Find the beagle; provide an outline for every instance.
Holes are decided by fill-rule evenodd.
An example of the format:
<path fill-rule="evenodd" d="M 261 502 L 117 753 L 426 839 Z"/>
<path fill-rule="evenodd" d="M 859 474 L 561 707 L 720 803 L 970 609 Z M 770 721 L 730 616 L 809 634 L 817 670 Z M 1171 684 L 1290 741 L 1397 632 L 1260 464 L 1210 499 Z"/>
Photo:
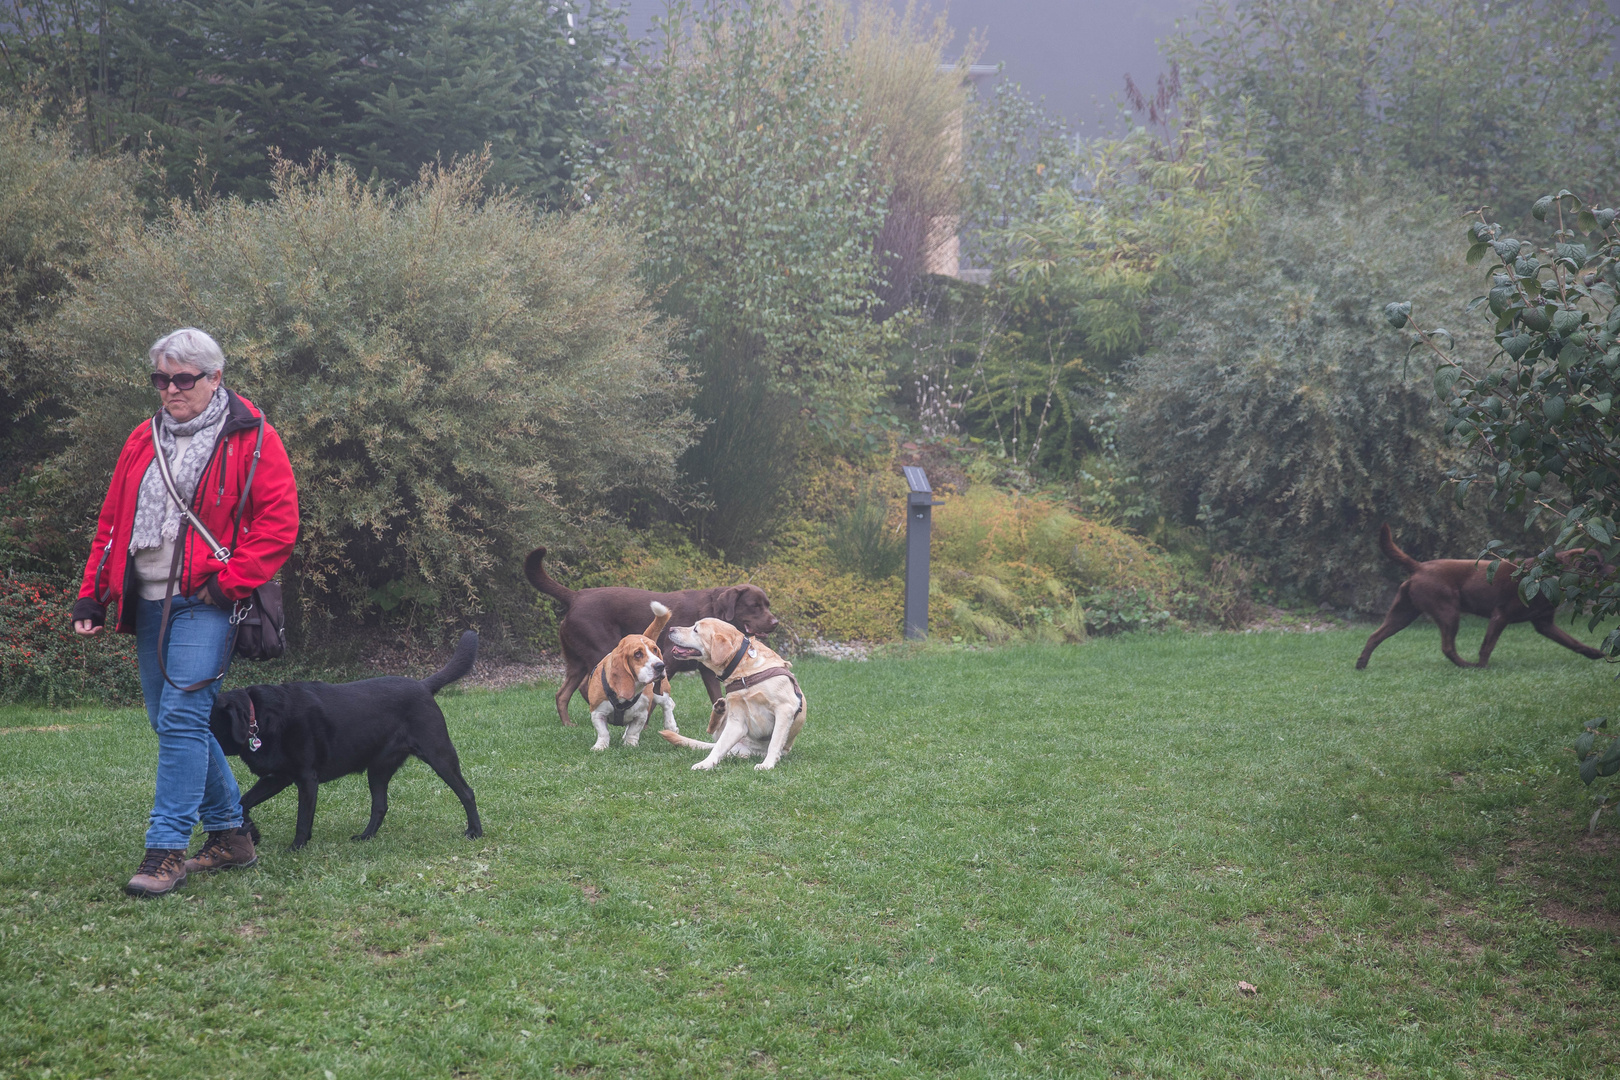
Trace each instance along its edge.
<path fill-rule="evenodd" d="M 621 746 L 636 746 L 649 719 L 654 701 L 662 707 L 664 731 L 678 732 L 663 659 L 655 641 L 671 617 L 670 608 L 655 600 L 650 605 L 655 617 L 644 633 L 625 636 L 596 666 L 584 687 L 598 737 L 591 750 L 600 752 L 609 746 L 610 736 L 609 725 L 624 726 Z"/>
<path fill-rule="evenodd" d="M 717 739 L 713 744 L 683 737 L 669 724 L 661 735 L 675 745 L 711 751 L 706 758 L 691 767 L 695 770 L 712 770 L 722 758 L 764 756 L 755 769 L 770 770 L 789 749 L 807 718 L 805 696 L 787 661 L 730 624 L 714 618 L 703 618 L 690 627 L 671 627 L 668 633 L 669 651 L 673 660 L 695 660 L 719 676 L 727 695 L 715 702 L 707 731 Z"/>

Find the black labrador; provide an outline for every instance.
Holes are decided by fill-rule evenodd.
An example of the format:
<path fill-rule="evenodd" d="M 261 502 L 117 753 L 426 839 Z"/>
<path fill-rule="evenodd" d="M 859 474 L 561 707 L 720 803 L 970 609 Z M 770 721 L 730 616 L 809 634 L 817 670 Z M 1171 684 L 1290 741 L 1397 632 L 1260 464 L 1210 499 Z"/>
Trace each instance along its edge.
<path fill-rule="evenodd" d="M 389 781 L 410 754 L 426 762 L 459 798 L 467 814 L 466 836 L 473 839 L 483 834 L 473 792 L 461 774 L 458 756 L 449 736 L 444 715 L 434 699 L 437 691 L 465 676 L 474 664 L 478 634 L 467 630 L 448 664 L 424 680 L 390 676 L 342 684 L 311 682 L 254 685 L 219 695 L 210 717 L 211 730 L 225 752 L 239 756 L 259 780 L 241 799 L 244 821 L 257 841 L 259 832 L 248 817 L 252 808 L 293 784 L 299 789 L 294 849 L 302 848 L 310 838 L 319 784 L 365 770 L 372 800 L 369 824 L 354 840 L 370 839 L 387 814 Z"/>

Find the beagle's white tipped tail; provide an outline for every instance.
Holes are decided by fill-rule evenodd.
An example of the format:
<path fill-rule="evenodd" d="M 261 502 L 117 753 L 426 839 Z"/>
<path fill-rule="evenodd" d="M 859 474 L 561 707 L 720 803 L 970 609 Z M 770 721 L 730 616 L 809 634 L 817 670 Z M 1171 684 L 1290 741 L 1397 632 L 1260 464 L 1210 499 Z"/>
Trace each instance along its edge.
<path fill-rule="evenodd" d="M 645 636 L 656 640 L 664 628 L 669 623 L 671 616 L 671 610 L 665 605 L 658 601 L 652 601 L 650 605 L 655 617 L 644 632 Z"/>

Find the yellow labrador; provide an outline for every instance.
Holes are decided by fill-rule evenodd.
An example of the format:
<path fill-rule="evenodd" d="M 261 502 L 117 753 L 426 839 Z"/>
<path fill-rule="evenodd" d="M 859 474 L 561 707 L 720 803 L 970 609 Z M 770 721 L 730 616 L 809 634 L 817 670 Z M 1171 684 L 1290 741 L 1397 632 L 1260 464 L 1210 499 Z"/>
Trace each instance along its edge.
<path fill-rule="evenodd" d="M 659 733 L 674 745 L 711 751 L 706 758 L 691 767 L 696 770 L 711 770 L 726 756 L 750 757 L 764 755 L 756 769 L 771 770 L 791 746 L 808 716 L 803 693 L 787 662 L 776 653 L 720 619 L 705 618 L 688 627 L 671 627 L 668 632 L 668 650 L 672 660 L 695 660 L 716 674 L 725 685 L 726 695 L 715 703 L 707 731 L 717 739 L 712 743 L 691 739 L 669 729 Z"/>

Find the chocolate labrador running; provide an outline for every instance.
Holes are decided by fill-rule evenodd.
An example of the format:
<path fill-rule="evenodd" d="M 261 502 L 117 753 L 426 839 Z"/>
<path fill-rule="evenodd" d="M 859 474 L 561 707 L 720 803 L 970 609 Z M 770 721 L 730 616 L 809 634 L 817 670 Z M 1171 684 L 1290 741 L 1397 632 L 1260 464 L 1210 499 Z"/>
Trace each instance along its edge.
<path fill-rule="evenodd" d="M 755 637 L 770 633 L 778 624 L 763 590 L 753 585 L 662 593 L 623 587 L 611 587 L 571 590 L 552 579 L 543 568 L 544 546 L 533 550 L 525 562 L 525 575 L 533 586 L 554 599 L 565 613 L 558 631 L 567 669 L 555 702 L 562 724 L 571 725 L 567 705 L 596 665 L 626 636 L 640 633 L 647 623 L 649 605 L 657 601 L 670 609 L 672 623 L 688 626 L 703 618 L 715 617 Z M 722 687 L 712 672 L 692 659 L 668 660 L 668 674 L 698 670 L 712 702 L 722 697 Z M 657 640 L 658 649 L 668 658 L 668 629 Z"/>
<path fill-rule="evenodd" d="M 1428 614 L 1440 628 L 1442 653 L 1459 667 L 1485 667 L 1502 631 L 1509 625 L 1529 621 L 1538 633 L 1588 658 L 1603 659 L 1605 654 L 1579 641 L 1555 625 L 1556 605 L 1540 596 L 1527 606 L 1520 596 L 1513 562 L 1501 560 L 1493 577 L 1488 574 L 1489 560 L 1441 559 L 1419 562 L 1397 547 L 1387 523 L 1380 530 L 1379 544 L 1387 557 L 1412 572 L 1410 577 L 1402 583 L 1382 625 L 1369 637 L 1355 667 L 1363 670 L 1377 645 L 1406 627 L 1420 615 Z M 1465 661 L 1456 652 L 1456 636 L 1463 613 L 1489 618 L 1489 622 L 1476 664 Z M 1582 548 L 1560 553 L 1560 560 L 1578 559 L 1584 552 Z"/>

